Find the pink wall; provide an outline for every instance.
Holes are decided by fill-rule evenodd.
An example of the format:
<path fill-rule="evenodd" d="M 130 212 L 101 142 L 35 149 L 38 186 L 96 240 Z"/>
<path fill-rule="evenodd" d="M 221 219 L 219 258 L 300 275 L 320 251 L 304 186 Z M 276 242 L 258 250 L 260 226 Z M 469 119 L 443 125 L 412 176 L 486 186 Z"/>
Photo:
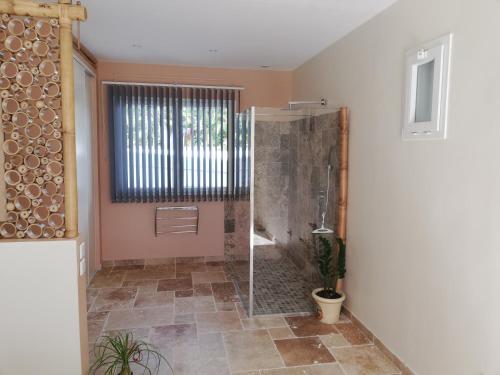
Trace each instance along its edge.
<path fill-rule="evenodd" d="M 134 203 L 124 204 L 110 203 L 110 181 L 106 105 L 100 105 L 101 120 L 99 127 L 99 160 L 101 235 L 101 261 L 170 257 L 179 256 L 212 256 L 223 255 L 224 247 L 224 205 L 220 202 L 197 202 L 200 212 L 199 231 L 198 235 L 167 235 L 154 237 L 154 207 L 170 205 L 166 203 L 151 204 L 147 203 Z M 242 86 L 246 89 L 241 94 L 241 109 L 251 106 L 284 107 L 291 98 L 291 72 L 256 70 L 223 69 L 107 62 L 98 62 L 98 82 L 112 80 L 117 81 L 214 85 L 225 85 Z M 101 85 L 101 104 L 103 98 Z"/>

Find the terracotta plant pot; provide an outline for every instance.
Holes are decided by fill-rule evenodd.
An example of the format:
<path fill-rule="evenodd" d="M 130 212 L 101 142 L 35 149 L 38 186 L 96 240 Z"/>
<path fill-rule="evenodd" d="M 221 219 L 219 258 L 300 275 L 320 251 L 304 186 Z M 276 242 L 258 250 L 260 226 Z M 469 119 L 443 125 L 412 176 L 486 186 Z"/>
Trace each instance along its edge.
<path fill-rule="evenodd" d="M 318 288 L 312 291 L 312 295 L 318 306 L 320 315 L 320 322 L 327 324 L 333 324 L 339 321 L 342 304 L 346 297 L 343 292 L 338 292 L 342 297 L 335 299 L 331 299 L 323 298 L 317 295 L 319 291 L 323 290 L 323 288 Z"/>

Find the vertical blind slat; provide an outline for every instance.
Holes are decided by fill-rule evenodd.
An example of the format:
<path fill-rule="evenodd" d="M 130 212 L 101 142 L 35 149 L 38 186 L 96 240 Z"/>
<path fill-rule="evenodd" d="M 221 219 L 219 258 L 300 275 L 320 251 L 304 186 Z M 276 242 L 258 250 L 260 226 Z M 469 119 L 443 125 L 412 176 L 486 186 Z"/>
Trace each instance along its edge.
<path fill-rule="evenodd" d="M 123 86 L 120 91 L 120 121 L 119 125 L 121 136 L 121 146 L 120 153 L 123 161 L 126 159 L 126 105 L 125 99 L 126 91 Z M 125 165 L 122 161 L 120 171 L 120 181 L 122 200 L 128 200 L 128 189 L 124 188 L 127 186 L 127 170 Z"/>
<path fill-rule="evenodd" d="M 205 202 L 207 199 L 207 158 L 206 154 L 207 150 L 206 135 L 206 114 L 208 89 L 204 89 L 203 92 L 202 118 L 203 138 L 203 198 Z"/>
<path fill-rule="evenodd" d="M 215 155 L 214 159 L 214 200 L 219 200 L 219 174 L 217 173 L 218 165 L 217 161 L 219 154 L 219 148 L 217 144 L 217 110 L 219 107 L 219 99 L 220 91 L 215 89 L 214 118 L 213 128 L 214 130 L 213 138 L 214 154 Z"/>
<path fill-rule="evenodd" d="M 137 85 L 110 85 L 107 91 L 108 105 L 111 198 L 113 202 L 141 202 L 217 200 L 246 198 L 248 190 L 248 175 L 249 115 L 238 113 L 239 103 L 239 91 L 210 88 L 186 88 Z"/>
<path fill-rule="evenodd" d="M 172 183 L 173 179 L 172 178 L 173 174 L 172 159 L 172 124 L 170 120 L 172 115 L 172 102 L 170 88 L 167 88 L 167 109 L 167 149 L 168 149 L 167 153 L 168 175 L 168 200 L 170 201 L 173 199 L 172 194 Z"/>
<path fill-rule="evenodd" d="M 191 118 L 190 119 L 190 134 L 191 152 L 190 156 L 191 162 L 191 179 L 189 187 L 190 195 L 191 200 L 194 201 L 194 188 L 195 184 L 194 177 L 195 166 L 194 161 L 195 161 L 194 152 L 194 144 L 195 140 L 194 133 L 194 110 L 193 112 L 194 104 L 193 89 L 189 89 L 190 93 L 189 98 L 190 103 L 189 110 Z"/>
<path fill-rule="evenodd" d="M 128 189 L 129 195 L 129 200 L 134 200 L 134 193 L 132 177 L 133 175 L 133 163 L 131 163 L 133 156 L 132 138 L 133 134 L 133 123 L 132 119 L 133 115 L 132 104 L 132 87 L 126 87 L 126 101 L 127 119 L 125 125 L 126 125 L 127 139 L 126 149 L 129 149 L 126 153 L 127 160 L 126 161 L 128 165 L 127 179 L 128 185 L 132 188 Z"/>
<path fill-rule="evenodd" d="M 112 202 L 117 202 L 117 196 L 116 175 L 117 167 L 115 160 L 117 159 L 116 154 L 116 146 L 115 148 L 116 140 L 115 121 L 116 115 L 115 110 L 116 106 L 115 87 L 110 85 L 108 88 L 108 120 L 109 124 L 108 129 L 109 144 L 110 156 L 110 175 L 111 197 Z"/>
<path fill-rule="evenodd" d="M 207 160 L 209 168 L 208 171 L 208 200 L 212 200 L 212 186 L 213 188 L 212 179 L 212 133 L 211 135 L 212 109 L 213 104 L 212 101 L 212 89 L 209 89 L 208 106 L 208 119 L 207 123 L 208 127 L 208 155 Z"/>
<path fill-rule="evenodd" d="M 197 200 L 200 201 L 200 195 L 202 187 L 201 182 L 201 178 L 200 173 L 202 169 L 200 162 L 201 161 L 200 154 L 200 90 L 195 88 L 196 94 L 196 128 L 197 150 L 197 180 L 198 188 L 194 190 L 196 191 Z"/>
<path fill-rule="evenodd" d="M 153 87 L 154 94 L 153 95 L 153 110 L 154 138 L 153 145 L 155 152 L 153 160 L 154 160 L 155 184 L 155 188 L 154 201 L 158 202 L 160 199 L 160 178 L 161 174 L 160 161 L 160 141 L 159 143 L 161 129 L 158 116 L 159 116 L 158 109 L 158 87 Z"/>

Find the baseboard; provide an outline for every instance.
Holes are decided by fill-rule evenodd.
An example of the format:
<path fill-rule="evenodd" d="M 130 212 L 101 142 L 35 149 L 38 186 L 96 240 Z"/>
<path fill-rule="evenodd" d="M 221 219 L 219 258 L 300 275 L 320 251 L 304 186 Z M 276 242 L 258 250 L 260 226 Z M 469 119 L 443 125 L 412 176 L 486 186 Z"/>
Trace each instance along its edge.
<path fill-rule="evenodd" d="M 342 310 L 345 315 L 349 317 L 353 324 L 357 326 L 374 344 L 383 354 L 391 360 L 396 367 L 400 370 L 402 375 L 417 375 L 412 370 L 407 367 L 401 359 L 385 346 L 385 344 L 368 329 L 355 315 L 351 313 L 349 309 L 344 306 L 343 305 Z"/>
<path fill-rule="evenodd" d="M 101 262 L 101 268 L 119 267 L 149 265 L 167 264 L 182 263 L 192 263 L 215 262 L 224 261 L 224 256 L 197 256 L 193 257 L 174 257 L 158 258 L 136 259 L 105 260 Z"/>

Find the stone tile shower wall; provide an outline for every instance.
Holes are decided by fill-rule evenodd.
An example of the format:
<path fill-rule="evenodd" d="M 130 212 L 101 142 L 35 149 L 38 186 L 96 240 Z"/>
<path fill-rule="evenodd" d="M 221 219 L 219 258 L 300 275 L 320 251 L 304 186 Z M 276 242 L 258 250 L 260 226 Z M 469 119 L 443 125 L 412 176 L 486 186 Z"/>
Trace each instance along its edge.
<path fill-rule="evenodd" d="M 249 257 L 250 235 L 250 202 L 244 200 L 238 201 L 226 200 L 224 203 L 224 255 L 226 259 L 234 261 L 235 260 L 244 260 L 248 261 Z"/>
<path fill-rule="evenodd" d="M 0 238 L 40 238 L 64 237 L 64 201 L 61 106 L 59 35 L 58 19 L 19 17 L 2 14 L 0 21 L 0 86 L 2 127 L 4 162 L 4 173 L 1 183 L 5 185 L 7 220 L 0 223 Z"/>
<path fill-rule="evenodd" d="M 303 119 L 292 122 L 290 128 L 289 190 L 288 199 L 288 229 L 290 234 L 286 246 L 288 254 L 296 265 L 303 270 L 307 280 L 313 281 L 317 279 L 317 272 L 314 258 L 315 254 L 315 248 L 311 232 L 313 228 L 321 226 L 321 215 L 325 202 L 325 196 L 327 184 L 327 169 L 329 158 L 333 168 L 330 173 L 330 195 L 325 227 L 336 229 L 336 208 L 338 185 L 338 144 L 339 138 L 338 113 L 332 113 Z"/>
<path fill-rule="evenodd" d="M 254 222 L 256 230 L 264 232 L 279 244 L 286 244 L 288 240 L 287 227 L 284 223 L 288 220 L 289 171 L 291 166 L 289 162 L 290 156 L 289 148 L 290 132 L 290 122 L 256 121 L 255 125 L 254 180 Z"/>
<path fill-rule="evenodd" d="M 326 223 L 328 228 L 335 228 L 336 193 L 338 184 L 338 113 L 331 113 L 288 122 L 280 121 L 255 121 L 255 144 L 254 223 L 256 228 L 262 227 L 270 236 L 275 238 L 278 245 L 282 247 L 295 264 L 304 272 L 306 279 L 312 281 L 318 279 L 314 260 L 315 248 L 311 231 L 321 225 L 321 213 L 324 206 L 327 181 L 327 166 L 330 155 L 332 165 L 330 187 L 330 197 Z"/>

